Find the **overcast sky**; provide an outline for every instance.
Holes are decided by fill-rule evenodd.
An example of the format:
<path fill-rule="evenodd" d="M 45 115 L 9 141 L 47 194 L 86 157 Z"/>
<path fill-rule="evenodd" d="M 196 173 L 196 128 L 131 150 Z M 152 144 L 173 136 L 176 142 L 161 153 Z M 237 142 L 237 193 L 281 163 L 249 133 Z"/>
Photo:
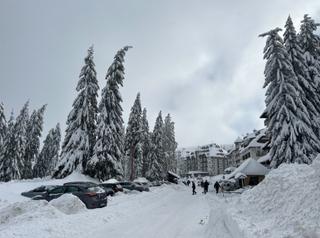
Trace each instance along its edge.
<path fill-rule="evenodd" d="M 26 100 L 30 99 L 31 109 L 38 108 L 43 104 L 48 103 L 45 119 L 45 133 L 59 121 L 64 131 L 66 119 L 76 94 L 76 86 L 81 68 L 89 46 L 94 43 L 95 55 L 94 57 L 100 88 L 104 87 L 106 71 L 118 49 L 128 44 L 134 46 L 127 54 L 125 63 L 126 77 L 121 92 L 123 97 L 124 119 L 126 123 L 137 92 L 141 92 L 142 106 L 147 108 L 150 126 L 152 130 L 155 119 L 160 110 L 165 114 L 170 113 L 176 124 L 176 138 L 180 147 L 211 143 L 232 143 L 238 136 L 263 127 L 263 121 L 258 117 L 264 109 L 263 71 L 264 65 L 262 52 L 266 40 L 256 37 L 261 33 L 278 26 L 283 27 L 290 13 L 297 29 L 305 12 L 320 22 L 320 0 L 296 1 L 290 0 L 244 1 L 175 1 L 171 0 L 159 1 L 142 0 L 112 1 L 82 1 L 76 0 L 60 1 L 30 0 L 26 1 L 0 0 L 0 99 L 5 105 L 8 115 L 12 108 L 17 114 Z"/>

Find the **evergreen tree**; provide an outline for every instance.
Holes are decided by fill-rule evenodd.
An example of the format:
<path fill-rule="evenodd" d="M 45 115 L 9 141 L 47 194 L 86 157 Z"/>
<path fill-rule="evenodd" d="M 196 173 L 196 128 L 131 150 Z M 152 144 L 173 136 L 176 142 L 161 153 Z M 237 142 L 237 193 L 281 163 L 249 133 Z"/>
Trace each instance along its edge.
<path fill-rule="evenodd" d="M 149 153 L 151 149 L 151 136 L 149 131 L 149 127 L 147 117 L 147 111 L 145 107 L 143 110 L 142 116 L 141 127 L 142 132 L 141 133 L 142 152 L 143 153 L 142 158 L 143 156 L 142 173 L 142 177 L 146 177 L 146 174 L 150 167 L 150 163 L 149 158 L 150 160 Z"/>
<path fill-rule="evenodd" d="M 4 107 L 3 103 L 0 103 L 0 156 L 1 154 L 2 148 L 4 144 L 4 141 L 6 136 L 7 128 L 7 124 L 4 111 Z"/>
<path fill-rule="evenodd" d="M 320 135 L 320 105 L 317 99 L 319 97 L 316 93 L 315 86 L 308 72 L 308 68 L 307 63 L 305 59 L 303 51 L 299 44 L 294 26 L 290 16 L 289 16 L 285 25 L 284 40 L 284 44 L 287 52 L 289 56 L 290 61 L 293 67 L 293 70 L 297 78 L 299 85 L 302 89 L 300 92 L 300 96 L 310 115 L 311 120 L 313 121 L 312 126 L 313 130 L 316 135 Z"/>
<path fill-rule="evenodd" d="M 46 104 L 38 110 L 34 110 L 30 117 L 30 119 L 27 124 L 26 133 L 26 147 L 25 154 L 23 160 L 23 165 L 24 165 L 21 176 L 25 179 L 28 179 L 33 177 L 32 166 L 36 161 L 37 157 L 39 153 L 40 143 L 40 139 L 43 128 L 43 121 L 44 113 L 46 108 Z"/>
<path fill-rule="evenodd" d="M 320 42 L 320 38 L 319 36 L 315 34 L 315 32 L 320 24 L 315 22 L 309 15 L 305 13 L 304 18 L 301 22 L 301 24 L 299 38 L 302 49 L 306 55 L 307 59 L 307 61 L 315 59 L 319 59 L 320 54 L 320 50 L 319 46 Z"/>
<path fill-rule="evenodd" d="M 125 137 L 125 153 L 128 159 L 127 161 L 128 165 L 127 167 L 128 169 L 129 179 L 132 180 L 138 177 L 142 176 L 142 163 L 143 165 L 142 156 L 142 133 L 142 113 L 141 108 L 140 93 L 138 93 L 133 106 L 131 109 Z"/>
<path fill-rule="evenodd" d="M 28 101 L 23 107 L 20 112 L 14 124 L 12 117 L 8 124 L 8 133 L 5 140 L 3 150 L 0 161 L 1 161 L 0 168 L 0 181 L 9 181 L 13 179 L 21 179 L 21 174 L 24 166 L 23 159 L 25 154 L 26 144 L 26 133 L 27 123 L 29 119 L 28 109 L 29 105 Z"/>
<path fill-rule="evenodd" d="M 34 177 L 43 177 L 50 176 L 52 173 L 58 161 L 59 155 L 61 136 L 60 127 L 59 123 L 58 123 L 55 128 L 51 129 L 45 139 L 43 143 L 43 146 L 36 163 L 34 167 L 33 174 Z"/>
<path fill-rule="evenodd" d="M 310 163 L 313 155 L 319 148 L 316 136 L 311 128 L 311 123 L 309 114 L 300 97 L 302 90 L 295 75 L 290 59 L 282 40 L 278 33 L 281 29 L 277 28 L 266 33 L 260 35 L 261 37 L 268 36 L 264 52 L 264 57 L 267 61 L 265 69 L 265 82 L 264 87 L 267 87 L 266 96 L 266 108 L 264 113 L 267 117 L 265 123 L 267 126 L 268 133 L 271 137 L 270 147 L 271 145 L 270 154 L 272 159 L 271 166 L 276 168 L 282 163 L 291 163 L 295 162 L 302 163 Z"/>
<path fill-rule="evenodd" d="M 106 77 L 107 83 L 105 87 L 102 91 L 102 97 L 99 106 L 99 111 L 97 127 L 97 140 L 94 149 L 94 156 L 88 161 L 87 172 L 90 176 L 105 180 L 114 177 L 123 177 L 123 172 L 122 161 L 124 153 L 124 129 L 122 115 L 122 109 L 121 105 L 122 99 L 118 88 L 123 85 L 124 73 L 124 57 L 126 52 L 130 47 L 126 46 L 117 52 L 115 56 L 112 64 L 109 68 Z"/>
<path fill-rule="evenodd" d="M 160 111 L 155 123 L 155 124 L 151 139 L 152 139 L 152 142 L 150 154 L 150 169 L 147 173 L 147 177 L 151 180 L 158 180 L 165 177 L 164 171 L 165 165 L 164 160 L 163 137 L 163 124 L 162 115 L 161 111 Z"/>
<path fill-rule="evenodd" d="M 175 140 L 174 124 L 175 123 L 171 121 L 171 117 L 169 113 L 165 118 L 164 125 L 163 139 L 164 157 L 165 162 L 164 165 L 164 172 L 170 171 L 175 172 L 176 170 L 175 151 L 177 147 L 177 144 Z"/>
<path fill-rule="evenodd" d="M 162 169 L 161 162 L 159 159 L 157 154 L 158 152 L 157 146 L 152 142 L 151 142 L 149 154 L 148 155 L 150 163 L 150 167 L 146 173 L 146 177 L 151 181 L 159 181 L 163 179 L 162 173 Z"/>
<path fill-rule="evenodd" d="M 76 170 L 82 172 L 84 171 L 87 161 L 93 155 L 93 148 L 96 139 L 95 135 L 97 112 L 97 93 L 99 88 L 96 76 L 95 65 L 93 61 L 93 47 L 89 47 L 88 54 L 85 60 L 85 65 L 82 67 L 78 84 L 76 89 L 79 93 L 73 104 L 73 108 L 70 113 L 67 120 L 67 127 L 64 141 L 62 146 L 61 159 L 57 168 L 53 176 L 57 178 L 61 178 L 70 174 Z"/>
<path fill-rule="evenodd" d="M 319 86 L 320 88 L 320 38 L 314 33 L 320 25 L 319 23 L 315 23 L 313 19 L 306 14 L 301 22 L 302 23 L 300 28 L 299 39 L 300 44 L 308 67 L 307 67 L 311 80 L 311 84 L 315 88 L 317 97 L 316 100 L 320 99 L 319 93 L 320 93 Z"/>

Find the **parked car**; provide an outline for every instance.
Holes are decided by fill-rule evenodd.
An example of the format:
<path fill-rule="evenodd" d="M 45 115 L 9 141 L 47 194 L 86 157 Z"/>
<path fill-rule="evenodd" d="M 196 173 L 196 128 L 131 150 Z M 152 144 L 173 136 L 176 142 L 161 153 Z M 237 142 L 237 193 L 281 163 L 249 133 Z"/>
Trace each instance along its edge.
<path fill-rule="evenodd" d="M 68 182 L 63 184 L 64 185 L 83 185 L 94 186 L 98 186 L 98 184 L 92 182 L 86 181 L 76 181 L 72 182 Z"/>
<path fill-rule="evenodd" d="M 127 181 L 123 181 L 118 183 L 125 189 L 132 190 L 140 191 L 141 192 L 145 191 L 145 188 L 143 186 L 136 184 L 132 182 Z"/>
<path fill-rule="evenodd" d="M 134 182 L 135 184 L 144 188 L 144 191 L 150 191 L 149 186 L 150 185 L 146 182 Z"/>
<path fill-rule="evenodd" d="M 111 184 L 106 184 L 102 183 L 98 185 L 105 190 L 108 196 L 112 196 L 116 193 L 115 192 L 112 187 L 112 186 L 109 185 Z"/>
<path fill-rule="evenodd" d="M 160 181 L 155 181 L 151 182 L 152 186 L 161 186 L 162 185 Z"/>
<path fill-rule="evenodd" d="M 103 188 L 107 187 L 113 189 L 113 190 L 115 193 L 119 192 L 123 192 L 123 189 L 121 185 L 117 183 L 102 183 L 99 185 L 105 187 Z"/>
<path fill-rule="evenodd" d="M 21 195 L 27 197 L 31 198 L 37 196 L 37 195 L 41 195 L 47 192 L 48 191 L 53 189 L 57 187 L 57 185 L 47 185 L 45 186 L 41 186 L 26 192 L 21 193 Z"/>
<path fill-rule="evenodd" d="M 237 189 L 238 189 L 238 187 L 236 183 L 236 180 L 235 182 L 233 178 L 232 180 L 223 180 L 219 182 L 224 191 L 233 191 Z"/>
<path fill-rule="evenodd" d="M 63 194 L 70 193 L 78 197 L 86 206 L 88 209 L 103 207 L 107 206 L 107 193 L 100 187 L 94 184 L 90 183 L 80 182 L 82 183 L 67 183 L 62 186 L 59 186 L 53 189 L 48 191 L 44 194 L 33 197 L 34 200 L 45 200 L 50 201 L 59 197 L 63 195 Z"/>

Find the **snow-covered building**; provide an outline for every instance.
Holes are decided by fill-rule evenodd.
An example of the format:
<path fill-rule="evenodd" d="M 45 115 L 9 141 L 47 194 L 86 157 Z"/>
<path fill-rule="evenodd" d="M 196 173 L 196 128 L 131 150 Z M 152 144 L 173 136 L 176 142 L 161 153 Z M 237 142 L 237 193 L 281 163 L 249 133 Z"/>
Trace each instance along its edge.
<path fill-rule="evenodd" d="M 180 175 L 187 175 L 191 171 L 196 171 L 207 172 L 211 176 L 217 175 L 223 173 L 224 169 L 228 167 L 228 162 L 226 157 L 227 151 L 220 146 L 214 143 L 206 145 L 194 147 L 184 148 L 177 150 L 176 154 L 178 163 L 178 171 Z"/>
<path fill-rule="evenodd" d="M 266 130 L 265 128 L 260 130 L 255 130 L 251 133 L 248 134 L 242 138 L 238 137 L 237 139 L 234 143 L 234 147 L 227 155 L 231 165 L 238 167 L 244 161 L 249 158 L 251 158 L 257 161 L 260 158 L 264 156 L 268 153 L 269 149 L 268 147 L 269 139 L 267 135 L 266 134 Z"/>
<path fill-rule="evenodd" d="M 237 168 L 231 173 L 226 176 L 226 179 L 235 179 L 239 181 L 240 183 L 240 187 L 250 185 L 256 185 L 263 180 L 265 176 L 269 171 L 267 168 L 252 158 L 248 158 Z"/>

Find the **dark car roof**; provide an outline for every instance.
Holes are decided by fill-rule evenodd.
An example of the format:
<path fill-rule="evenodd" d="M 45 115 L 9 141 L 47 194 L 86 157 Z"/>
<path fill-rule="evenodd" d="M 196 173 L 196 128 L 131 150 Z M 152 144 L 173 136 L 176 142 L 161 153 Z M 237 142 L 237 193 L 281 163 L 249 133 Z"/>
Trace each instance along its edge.
<path fill-rule="evenodd" d="M 71 185 L 86 186 L 98 186 L 98 184 L 92 182 L 76 181 L 74 182 L 69 182 L 62 184 L 66 186 Z"/>

